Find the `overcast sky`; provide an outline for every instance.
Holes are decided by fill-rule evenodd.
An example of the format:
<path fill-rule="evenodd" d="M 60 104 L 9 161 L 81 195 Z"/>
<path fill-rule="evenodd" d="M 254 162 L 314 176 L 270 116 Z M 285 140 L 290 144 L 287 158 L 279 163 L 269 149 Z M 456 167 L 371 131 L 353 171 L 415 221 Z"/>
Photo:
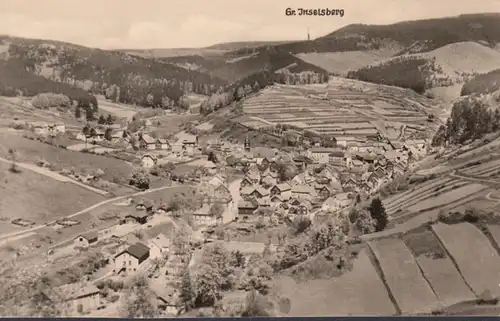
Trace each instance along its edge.
<path fill-rule="evenodd" d="M 500 12 L 500 0 L 306 0 L 84 0 L 0 0 L 0 34 L 25 37 L 58 40 L 107 49 L 116 48 L 161 48 L 202 47 L 222 42 L 268 40 L 297 40 L 306 38 L 308 26 L 312 38 L 320 37 L 345 25 L 353 23 L 384 24 L 407 20 L 458 15 L 463 13 Z M 297 8 L 336 8 L 345 10 L 345 17 L 308 17 L 298 16 L 292 17 L 284 15 L 286 7 Z"/>

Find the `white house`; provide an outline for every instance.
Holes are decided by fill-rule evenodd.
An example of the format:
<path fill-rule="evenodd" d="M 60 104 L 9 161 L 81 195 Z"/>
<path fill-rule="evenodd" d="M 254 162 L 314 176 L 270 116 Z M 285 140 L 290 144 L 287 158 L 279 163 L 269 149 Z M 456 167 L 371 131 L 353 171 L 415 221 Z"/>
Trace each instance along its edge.
<path fill-rule="evenodd" d="M 156 149 L 165 150 L 170 150 L 172 148 L 169 142 L 165 139 L 157 139 L 156 144 Z"/>
<path fill-rule="evenodd" d="M 119 273 L 122 271 L 133 272 L 137 271 L 141 263 L 148 259 L 150 255 L 150 248 L 142 243 L 137 243 L 130 246 L 124 250 L 118 253 L 115 257 L 115 265 L 114 272 Z"/>
<path fill-rule="evenodd" d="M 139 137 L 139 144 L 140 148 L 151 150 L 152 150 L 156 149 L 156 145 L 157 141 L 152 137 L 147 134 L 144 134 Z"/>
<path fill-rule="evenodd" d="M 160 258 L 166 258 L 166 257 L 169 253 L 170 246 L 171 242 L 170 241 L 164 234 L 161 233 L 149 241 L 148 245 L 150 249 L 150 257 L 151 259 Z"/>
<path fill-rule="evenodd" d="M 323 203 L 322 208 L 323 211 L 332 211 L 334 212 L 340 210 L 349 206 L 352 204 L 353 200 L 348 197 L 349 193 L 340 193 L 330 197 Z"/>
<path fill-rule="evenodd" d="M 213 225 L 217 224 L 217 217 L 213 214 L 212 214 L 210 210 L 211 208 L 210 204 L 206 203 L 202 205 L 202 207 L 193 213 L 193 218 L 196 223 L 200 225 Z"/>
<path fill-rule="evenodd" d="M 96 232 L 91 232 L 80 235 L 79 235 L 75 238 L 74 243 L 74 247 L 86 248 L 90 246 L 92 244 L 96 243 L 98 239 L 98 233 Z"/>
<path fill-rule="evenodd" d="M 155 165 L 157 161 L 156 157 L 155 157 L 151 155 L 143 155 L 141 158 L 141 163 L 142 167 L 147 168 L 151 168 Z"/>

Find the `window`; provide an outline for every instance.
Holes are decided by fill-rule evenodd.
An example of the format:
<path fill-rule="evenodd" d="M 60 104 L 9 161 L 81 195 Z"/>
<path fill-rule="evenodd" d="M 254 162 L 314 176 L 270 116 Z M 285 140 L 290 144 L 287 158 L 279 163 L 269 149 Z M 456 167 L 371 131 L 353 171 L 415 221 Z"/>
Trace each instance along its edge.
<path fill-rule="evenodd" d="M 81 241 L 79 242 L 83 242 L 83 238 L 81 236 L 79 240 Z"/>
<path fill-rule="evenodd" d="M 132 261 L 130 259 L 129 262 L 129 266 L 132 265 Z"/>

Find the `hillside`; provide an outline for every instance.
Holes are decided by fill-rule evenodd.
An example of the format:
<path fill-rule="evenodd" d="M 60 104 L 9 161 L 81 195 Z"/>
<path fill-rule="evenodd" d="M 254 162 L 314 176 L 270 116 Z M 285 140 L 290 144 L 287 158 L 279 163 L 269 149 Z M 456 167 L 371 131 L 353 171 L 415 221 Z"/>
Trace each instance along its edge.
<path fill-rule="evenodd" d="M 241 141 L 249 134 L 254 142 L 279 145 L 286 141 L 293 145 L 293 132 L 308 132 L 314 136 L 331 135 L 335 137 L 338 143 L 343 145 L 355 143 L 369 145 L 379 136 L 390 141 L 409 139 L 431 138 L 439 124 L 429 121 L 429 115 L 435 114 L 438 110 L 434 102 L 409 90 L 393 87 L 379 85 L 336 77 L 331 77 L 328 83 L 310 84 L 275 84 L 245 98 L 236 104 L 238 112 L 230 119 L 234 126 L 228 126 L 227 115 L 223 116 L 225 125 L 221 135 L 226 138 L 233 138 Z M 219 113 L 215 113 L 213 117 L 223 113 L 223 109 Z"/>
<path fill-rule="evenodd" d="M 7 37 L 1 37 L 0 41 L 4 48 L 2 56 L 8 63 L 13 60 L 17 61 L 15 65 L 23 68 L 36 75 L 44 77 L 52 81 L 88 90 L 94 93 L 105 94 L 113 100 L 131 104 L 150 106 L 156 105 L 165 107 L 173 105 L 180 105 L 180 99 L 184 93 L 191 92 L 208 95 L 227 84 L 224 80 L 202 73 L 159 61 L 147 59 L 118 52 L 113 52 L 90 48 L 59 42 Z"/>
<path fill-rule="evenodd" d="M 302 41 L 284 44 L 272 47 L 259 47 L 258 51 L 273 51 L 290 53 L 327 52 L 334 52 L 379 50 L 385 47 L 400 48 L 399 54 L 427 52 L 451 43 L 471 41 L 482 42 L 488 46 L 493 47 L 500 42 L 500 30 L 498 26 L 500 22 L 500 14 L 487 14 L 470 14 L 453 17 L 409 21 L 386 25 L 374 25 L 352 24 L 337 30 L 327 35 L 311 41 Z M 241 55 L 255 50 L 239 49 Z"/>
<path fill-rule="evenodd" d="M 285 44 L 292 42 L 293 41 L 247 41 L 243 42 L 232 42 L 222 43 L 216 44 L 203 49 L 211 49 L 229 51 L 235 51 L 245 49 L 251 49 L 260 47 L 265 46 L 273 46 Z"/>
<path fill-rule="evenodd" d="M 464 84 L 462 88 L 461 95 L 480 94 L 487 94 L 492 93 L 500 89 L 500 69 L 496 69 L 482 75 L 478 75 L 470 80 Z"/>
<path fill-rule="evenodd" d="M 396 57 L 373 64 L 348 73 L 348 77 L 376 83 L 399 86 L 407 88 L 411 88 L 421 93 L 426 89 L 462 83 L 474 75 L 488 72 L 500 66 L 500 52 L 490 48 L 474 42 L 461 42 L 447 45 L 437 49 L 425 53 L 404 55 Z"/>

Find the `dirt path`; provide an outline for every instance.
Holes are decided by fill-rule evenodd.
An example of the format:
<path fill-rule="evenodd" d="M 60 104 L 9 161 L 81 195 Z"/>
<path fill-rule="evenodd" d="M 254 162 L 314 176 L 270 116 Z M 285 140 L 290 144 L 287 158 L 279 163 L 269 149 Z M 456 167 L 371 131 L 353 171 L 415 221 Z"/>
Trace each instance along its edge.
<path fill-rule="evenodd" d="M 69 215 L 63 218 L 68 219 L 88 212 L 94 209 L 104 205 L 124 199 L 128 198 L 133 197 L 144 195 L 158 191 L 174 188 L 180 186 L 176 184 L 171 186 L 165 186 L 140 192 L 138 192 L 131 194 L 117 197 L 110 199 L 105 200 L 80 211 Z M 4 241 L 8 241 L 15 236 L 17 240 L 19 235 L 27 234 L 35 231 L 46 226 L 44 225 L 39 225 L 32 228 L 26 230 L 0 235 L 0 242 Z"/>
<path fill-rule="evenodd" d="M 75 180 L 67 177 L 58 173 L 42 167 L 32 164 L 16 162 L 16 166 L 20 168 L 28 170 L 61 182 L 66 183 L 71 183 L 79 186 L 93 192 L 103 196 L 107 196 L 110 194 L 107 192 L 82 183 Z M 10 164 L 12 162 L 4 158 L 0 157 L 0 162 L 2 162 Z"/>

